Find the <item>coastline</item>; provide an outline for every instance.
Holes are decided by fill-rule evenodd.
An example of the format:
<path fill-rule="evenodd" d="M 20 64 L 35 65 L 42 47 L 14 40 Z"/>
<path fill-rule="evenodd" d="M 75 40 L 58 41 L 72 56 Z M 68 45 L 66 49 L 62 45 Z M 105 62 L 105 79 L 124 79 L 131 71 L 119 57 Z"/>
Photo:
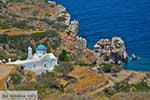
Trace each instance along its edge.
<path fill-rule="evenodd" d="M 98 24 L 102 22 L 97 21 L 97 22 L 93 19 L 90 20 L 90 17 L 86 16 L 85 15 L 85 19 L 82 17 L 81 17 L 73 10 L 77 10 L 82 16 L 83 13 L 86 13 L 86 15 L 88 15 L 88 11 L 87 13 L 86 10 L 82 11 L 78 11 L 81 7 L 78 8 L 76 5 L 72 7 L 73 6 L 69 6 L 70 1 L 68 4 L 66 1 L 57 1 L 62 4 L 66 7 L 68 8 L 69 12 L 71 12 L 71 13 L 74 18 L 78 18 L 82 25 L 81 26 L 82 28 L 81 33 L 78 34 L 81 36 L 86 37 L 88 44 L 88 48 L 93 46 L 97 40 L 101 39 L 102 38 L 107 38 L 108 36 L 109 40 L 112 36 L 118 36 L 122 37 L 125 41 L 126 46 L 129 54 L 135 53 L 136 54 L 141 57 L 141 59 L 137 59 L 137 63 L 135 60 L 135 64 L 130 66 L 129 64 L 129 68 L 131 68 L 133 65 L 134 67 L 133 69 L 137 69 L 135 67 L 138 67 L 138 70 L 143 70 L 148 71 L 146 70 L 150 71 L 149 65 L 150 67 L 149 60 L 150 62 L 149 55 L 149 48 L 148 43 L 149 45 L 149 40 L 144 41 L 144 36 L 139 33 L 138 32 L 138 30 L 144 32 L 141 30 L 145 28 L 143 28 L 137 27 L 137 33 L 135 29 L 128 31 L 119 31 L 124 29 L 123 25 L 121 23 L 122 29 L 113 29 L 112 31 L 110 26 L 109 26 L 110 28 L 105 27 L 106 26 L 102 24 Z M 92 10 L 92 6 L 91 8 L 87 3 L 87 10 L 89 10 L 90 15 L 91 14 L 90 10 Z M 93 9 L 94 12 L 98 14 L 101 19 L 101 15 L 97 12 L 98 11 Z M 128 38 L 128 34 L 134 35 L 133 36 L 133 38 L 129 37 Z M 85 25 L 88 23 L 88 21 L 84 21 L 84 20 L 89 19 L 89 23 L 90 21 L 89 25 Z M 94 20 L 95 23 L 94 24 L 96 23 L 96 26 L 93 26 L 93 24 L 94 23 L 90 23 Z M 91 27 L 92 25 L 94 29 L 95 30 L 90 29 L 90 25 Z M 136 36 L 138 37 L 136 38 L 134 37 L 135 34 L 136 34 L 140 34 Z M 107 25 L 110 25 L 109 22 L 110 19 L 108 19 L 108 21 Z M 104 20 L 105 21 L 107 21 L 107 20 L 108 15 Z M 141 42 L 136 41 L 137 39 L 140 40 L 141 40 Z M 95 19 L 95 17 L 98 18 L 94 15 L 92 15 Z M 113 31 L 114 30 L 118 33 L 114 33 Z M 140 25 L 141 25 L 138 21 L 136 22 Z M 102 28 L 101 30 L 101 28 L 96 28 L 101 26 Z M 149 36 L 147 33 L 148 37 L 146 37 L 147 40 Z M 115 19 L 113 19 L 118 21 L 117 19 L 118 17 Z M 122 20 L 118 22 L 124 22 Z M 128 29 L 128 27 L 125 27 L 125 29 Z M 84 2 L 81 2 L 81 6 L 82 4 Z M 103 28 L 103 27 L 106 28 L 107 29 L 103 29 Z M 107 32 L 109 30 L 110 32 L 111 33 Z M 96 8 L 100 10 L 102 9 Z M 128 18 L 132 18 L 132 15 L 131 17 Z M 102 4 L 101 4 L 102 6 L 104 5 Z M 104 13 L 107 14 L 107 12 Z M 135 22 L 134 20 L 133 24 Z M 115 23 L 115 22 L 113 22 L 111 23 Z M 116 23 L 118 25 L 121 25 L 119 24 L 118 24 Z M 107 33 L 105 33 L 106 30 Z M 127 11 L 128 13 L 128 8 Z M 142 45 L 143 47 L 140 46 Z M 72 2 L 74 2 L 73 0 Z M 120 16 L 119 14 L 118 16 Z M 93 33 L 93 37 L 92 35 Z M 146 54 L 146 58 L 145 56 Z M 78 1 L 77 2 L 78 4 Z M 111 3 L 110 4 L 111 6 Z M 136 18 L 135 19 L 136 21 Z M 103 23 L 103 20 L 102 21 Z M 130 21 L 129 22 L 130 24 Z M 132 21 L 131 22 L 132 24 Z M 141 37 L 143 38 L 140 38 Z"/>

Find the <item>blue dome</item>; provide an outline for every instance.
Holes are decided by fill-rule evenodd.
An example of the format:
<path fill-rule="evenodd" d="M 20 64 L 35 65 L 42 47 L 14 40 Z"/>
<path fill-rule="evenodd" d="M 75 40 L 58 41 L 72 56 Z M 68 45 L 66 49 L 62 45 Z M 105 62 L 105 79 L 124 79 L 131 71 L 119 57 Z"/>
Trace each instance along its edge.
<path fill-rule="evenodd" d="M 39 44 L 36 50 L 39 51 L 47 51 L 47 49 L 44 45 L 40 44 L 40 46 Z"/>

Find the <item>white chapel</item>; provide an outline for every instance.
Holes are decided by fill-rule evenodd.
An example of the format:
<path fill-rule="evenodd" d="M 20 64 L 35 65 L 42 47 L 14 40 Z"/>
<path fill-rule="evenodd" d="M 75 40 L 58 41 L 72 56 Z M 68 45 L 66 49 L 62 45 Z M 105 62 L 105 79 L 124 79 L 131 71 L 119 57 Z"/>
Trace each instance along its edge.
<path fill-rule="evenodd" d="M 10 62 L 7 64 L 14 64 L 18 65 L 25 70 L 31 70 L 35 72 L 37 73 L 35 74 L 41 74 L 42 72 L 49 71 L 53 70 L 54 68 L 57 64 L 57 57 L 55 57 L 53 53 L 47 53 L 47 49 L 44 45 L 40 44 L 36 49 L 36 53 L 32 54 L 32 48 L 30 47 L 28 47 L 28 58 L 25 60 L 18 60 L 14 62 Z"/>

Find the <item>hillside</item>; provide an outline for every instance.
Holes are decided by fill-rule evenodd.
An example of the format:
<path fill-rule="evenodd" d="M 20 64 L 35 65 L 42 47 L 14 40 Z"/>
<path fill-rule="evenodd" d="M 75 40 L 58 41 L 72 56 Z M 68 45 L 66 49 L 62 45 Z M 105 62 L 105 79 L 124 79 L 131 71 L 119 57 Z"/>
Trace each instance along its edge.
<path fill-rule="evenodd" d="M 9 57 L 13 60 L 20 59 L 25 59 L 27 55 L 26 56 L 27 51 L 27 47 L 31 46 L 35 49 L 38 44 L 44 44 L 48 47 L 48 52 L 52 52 L 58 55 L 63 49 L 69 52 L 72 57 L 73 60 L 83 61 L 84 59 L 85 63 L 92 63 L 95 61 L 93 53 L 86 48 L 85 40 L 81 38 L 77 37 L 78 27 L 78 22 L 76 21 L 72 21 L 70 20 L 70 16 L 65 9 L 65 8 L 60 5 L 58 5 L 53 2 L 44 2 L 44 0 L 37 0 L 39 1 L 33 0 L 25 0 L 21 1 L 17 0 L 8 0 L 8 2 L 6 3 L 1 3 L 0 18 L 0 39 L 1 37 L 0 44 L 0 59 L 5 59 L 7 62 Z M 90 55 L 92 57 L 87 57 Z"/>
<path fill-rule="evenodd" d="M 87 92 L 91 91 L 89 92 L 91 92 L 108 84 L 108 81 L 106 77 L 100 74 L 99 75 L 93 71 L 87 68 L 83 68 L 85 67 L 81 68 L 76 68 L 68 74 L 70 75 L 68 76 L 74 77 L 79 81 L 74 83 L 73 83 L 66 86 L 65 91 L 70 91 L 68 90 L 72 91 L 71 90 L 76 92 L 80 94 L 88 94 Z"/>

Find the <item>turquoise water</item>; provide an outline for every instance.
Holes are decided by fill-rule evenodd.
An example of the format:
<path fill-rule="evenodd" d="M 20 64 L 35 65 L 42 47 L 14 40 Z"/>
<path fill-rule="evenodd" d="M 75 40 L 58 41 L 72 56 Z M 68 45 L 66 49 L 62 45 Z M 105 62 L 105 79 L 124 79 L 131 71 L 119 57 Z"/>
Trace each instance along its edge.
<path fill-rule="evenodd" d="M 53 0 L 55 1 L 60 4 L 61 4 L 66 7 L 66 8 L 71 15 L 72 19 L 76 19 L 80 22 L 79 31 L 79 36 L 86 38 L 86 39 L 88 43 L 88 48 L 93 49 L 93 46 L 96 42 L 97 41 L 102 38 L 111 38 L 114 36 L 118 36 L 122 38 L 125 42 L 126 47 L 129 54 L 130 56 L 133 52 L 134 53 L 140 57 L 137 61 L 129 61 L 129 64 L 128 64 L 124 67 L 131 70 L 150 71 L 150 0 Z"/>

